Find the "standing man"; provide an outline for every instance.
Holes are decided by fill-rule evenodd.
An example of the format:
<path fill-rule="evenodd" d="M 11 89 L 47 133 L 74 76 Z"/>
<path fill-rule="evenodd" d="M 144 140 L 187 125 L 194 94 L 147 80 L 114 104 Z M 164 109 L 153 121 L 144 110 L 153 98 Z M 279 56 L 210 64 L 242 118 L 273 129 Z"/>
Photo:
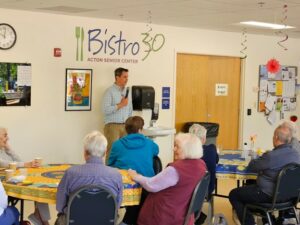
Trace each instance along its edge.
<path fill-rule="evenodd" d="M 125 123 L 126 119 L 132 115 L 132 104 L 131 99 L 129 96 L 129 87 L 125 88 L 128 81 L 128 69 L 122 68 L 120 67 L 115 70 L 115 83 L 111 87 L 107 89 L 104 95 L 102 106 L 104 117 L 104 124 L 105 122 L 104 130 L 104 134 L 107 139 L 108 143 L 106 155 L 106 162 L 107 162 L 110 154 L 111 148 L 112 143 L 125 135 L 126 135 L 125 127 Z"/>

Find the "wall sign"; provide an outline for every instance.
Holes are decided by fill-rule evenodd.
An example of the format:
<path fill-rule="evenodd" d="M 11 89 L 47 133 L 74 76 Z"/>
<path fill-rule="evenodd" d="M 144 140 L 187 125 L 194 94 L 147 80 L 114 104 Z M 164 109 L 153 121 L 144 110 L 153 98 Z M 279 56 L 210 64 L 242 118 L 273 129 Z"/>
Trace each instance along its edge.
<path fill-rule="evenodd" d="M 170 109 L 170 99 L 162 99 L 162 109 Z"/>
<path fill-rule="evenodd" d="M 227 96 L 228 94 L 228 84 L 220 83 L 219 83 L 215 85 L 215 95 L 218 96 Z"/>
<path fill-rule="evenodd" d="M 162 87 L 162 109 L 170 109 L 170 87 Z"/>
<path fill-rule="evenodd" d="M 162 97 L 165 98 L 170 98 L 170 87 L 162 87 Z"/>
<path fill-rule="evenodd" d="M 76 25 L 74 35 L 74 45 L 76 48 L 76 61 L 83 61 L 105 63 L 138 63 L 140 59 L 143 61 L 147 59 L 150 55 L 155 54 L 162 49 L 166 41 L 165 36 L 161 33 L 155 33 L 152 29 L 146 32 L 137 33 L 136 37 L 132 37 L 127 34 L 126 31 L 121 30 L 117 31 L 104 27 L 88 29 Z"/>

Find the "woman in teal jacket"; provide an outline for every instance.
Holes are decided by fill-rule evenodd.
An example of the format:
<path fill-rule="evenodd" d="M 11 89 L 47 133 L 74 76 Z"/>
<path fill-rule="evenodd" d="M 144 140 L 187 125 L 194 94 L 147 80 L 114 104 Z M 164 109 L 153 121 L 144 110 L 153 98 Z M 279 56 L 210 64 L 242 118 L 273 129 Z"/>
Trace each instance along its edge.
<path fill-rule="evenodd" d="M 112 147 L 108 162 L 108 165 L 114 167 L 121 169 L 131 169 L 135 170 L 140 174 L 147 177 L 154 177 L 153 161 L 153 157 L 158 155 L 159 149 L 157 144 L 150 139 L 146 137 L 142 134 L 142 130 L 144 125 L 144 119 L 138 116 L 134 116 L 128 118 L 125 123 L 125 128 L 128 135 L 116 141 L 112 145 Z M 148 193 L 143 189 L 142 193 L 140 205 L 136 206 L 132 206 L 126 207 L 126 212 L 123 221 L 125 224 L 136 225 L 139 212 L 142 205 Z"/>
<path fill-rule="evenodd" d="M 144 119 L 138 116 L 134 116 L 128 118 L 125 123 L 125 128 L 128 135 L 118 140 L 113 143 L 108 163 L 109 166 L 115 167 L 121 169 L 131 169 L 135 170 L 140 174 L 147 177 L 151 177 L 155 175 L 153 168 L 153 157 L 158 155 L 159 150 L 158 145 L 148 138 L 143 135 L 142 131 L 144 123 Z"/>

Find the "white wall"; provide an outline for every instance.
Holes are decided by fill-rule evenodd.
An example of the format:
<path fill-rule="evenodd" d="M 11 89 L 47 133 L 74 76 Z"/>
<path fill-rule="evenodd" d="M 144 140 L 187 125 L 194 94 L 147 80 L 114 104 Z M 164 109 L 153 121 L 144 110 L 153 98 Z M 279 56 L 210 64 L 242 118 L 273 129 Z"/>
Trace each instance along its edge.
<path fill-rule="evenodd" d="M 161 86 L 171 86 L 171 110 L 160 110 L 160 116 L 158 124 L 166 126 L 174 126 L 175 116 L 174 100 L 176 84 L 176 52 L 217 55 L 239 56 L 241 48 L 241 33 L 232 33 L 164 26 L 152 25 L 153 33 L 163 33 L 166 38 L 166 43 L 160 51 L 151 54 L 145 61 L 141 61 L 142 53 L 146 48 L 142 47 L 138 57 L 128 57 L 140 60 L 135 64 L 114 63 L 80 62 L 75 61 L 76 40 L 74 32 L 76 26 L 83 26 L 85 30 L 97 28 L 108 28 L 109 32 L 118 33 L 121 29 L 128 40 L 137 40 L 142 44 L 142 37 L 140 33 L 147 31 L 146 24 L 66 16 L 0 9 L 1 20 L 14 26 L 17 32 L 18 38 L 16 45 L 9 51 L 0 51 L 0 62 L 27 62 L 32 64 L 32 107 L 0 107 L 0 126 L 8 127 L 11 144 L 24 160 L 28 160 L 38 155 L 43 157 L 48 162 L 70 162 L 75 163 L 82 162 L 82 138 L 89 131 L 103 128 L 103 119 L 101 111 L 101 101 L 104 91 L 114 80 L 113 71 L 118 65 L 130 69 L 130 78 L 129 85 L 150 85 L 156 88 L 156 101 L 161 102 Z M 269 125 L 262 113 L 257 113 L 257 92 L 253 90 L 258 86 L 258 66 L 265 63 L 272 57 L 277 58 L 281 64 L 299 66 L 300 56 L 300 40 L 290 38 L 287 42 L 288 51 L 283 51 L 276 43 L 280 38 L 248 34 L 247 49 L 248 56 L 245 62 L 245 74 L 244 101 L 241 109 L 243 125 L 241 141 L 248 141 L 250 134 L 256 133 L 258 137 L 257 146 L 265 148 L 271 148 L 271 139 L 274 127 Z M 93 69 L 93 84 L 92 111 L 80 112 L 64 112 L 65 70 L 66 68 L 88 68 Z M 158 138 L 164 163 L 172 159 L 171 138 Z M 53 58 L 54 47 L 60 47 L 62 51 L 62 58 Z M 246 116 L 246 108 L 252 108 L 252 116 Z M 85 38 L 85 55 L 90 55 L 87 51 L 87 43 Z M 102 53 L 96 57 L 106 57 Z"/>

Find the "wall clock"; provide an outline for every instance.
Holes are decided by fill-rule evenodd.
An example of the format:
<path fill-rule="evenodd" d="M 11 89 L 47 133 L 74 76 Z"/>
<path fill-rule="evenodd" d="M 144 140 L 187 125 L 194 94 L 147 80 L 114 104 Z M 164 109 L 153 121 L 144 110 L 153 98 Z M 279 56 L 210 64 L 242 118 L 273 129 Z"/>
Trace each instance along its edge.
<path fill-rule="evenodd" d="M 11 48 L 15 45 L 17 39 L 17 35 L 15 30 L 11 25 L 4 23 L 0 23 L 0 49 L 5 50 L 7 50 Z"/>

